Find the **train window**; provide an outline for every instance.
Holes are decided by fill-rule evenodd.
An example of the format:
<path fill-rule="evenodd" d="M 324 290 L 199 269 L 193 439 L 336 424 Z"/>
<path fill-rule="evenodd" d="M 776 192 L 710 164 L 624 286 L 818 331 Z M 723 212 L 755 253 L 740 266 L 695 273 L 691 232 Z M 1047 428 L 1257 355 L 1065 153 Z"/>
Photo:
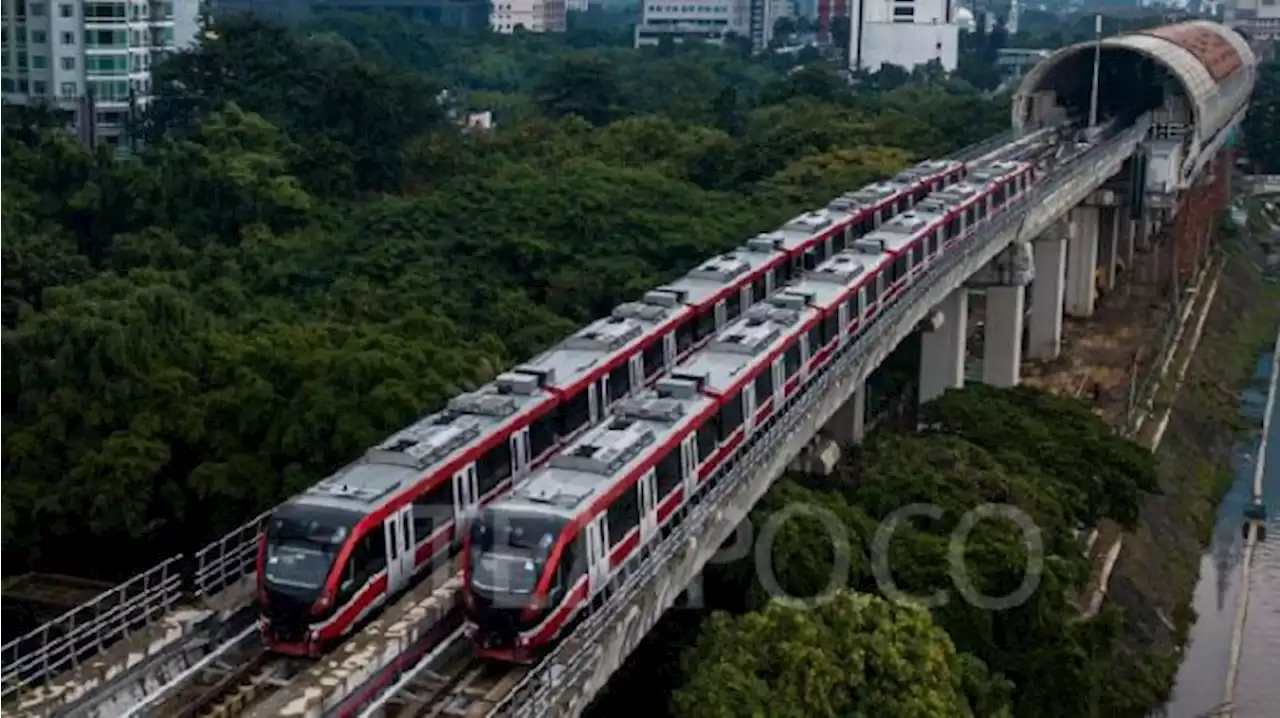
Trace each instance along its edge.
<path fill-rule="evenodd" d="M 503 441 L 486 452 L 477 463 L 477 479 L 478 493 L 482 497 L 489 493 L 512 475 L 512 457 L 509 442 Z"/>
<path fill-rule="evenodd" d="M 784 366 L 786 379 L 790 379 L 798 373 L 802 364 L 801 349 L 798 341 L 787 349 L 784 355 Z"/>
<path fill-rule="evenodd" d="M 824 345 L 830 343 L 839 337 L 839 325 L 838 312 L 833 312 L 822 320 L 822 329 Z"/>
<path fill-rule="evenodd" d="M 584 388 L 557 409 L 557 432 L 560 437 L 568 436 L 588 422 L 590 418 L 590 412 L 588 391 Z"/>
<path fill-rule="evenodd" d="M 540 456 L 549 450 L 554 446 L 556 439 L 555 416 L 551 413 L 536 420 L 531 426 L 529 432 L 530 456 L 535 458 Z"/>
<path fill-rule="evenodd" d="M 741 291 L 735 288 L 726 299 L 726 321 L 731 321 L 738 317 L 742 310 L 742 304 Z"/>
<path fill-rule="evenodd" d="M 811 270 L 816 267 L 820 259 L 821 254 L 819 250 L 815 248 L 806 251 L 803 256 L 803 268 L 806 270 Z"/>
<path fill-rule="evenodd" d="M 966 227 L 972 227 L 975 222 L 975 217 L 974 208 L 971 206 L 965 210 L 964 214 L 965 224 Z"/>
<path fill-rule="evenodd" d="M 762 275 L 754 280 L 752 284 L 752 302 L 758 302 L 764 299 L 767 295 L 767 281 L 766 277 Z"/>
<path fill-rule="evenodd" d="M 898 201 L 898 212 L 901 213 L 907 210 L 909 206 L 909 202 L 907 197 L 901 197 Z"/>
<path fill-rule="evenodd" d="M 665 362 L 664 351 L 664 340 L 658 339 L 644 349 L 642 362 L 644 376 L 647 380 L 661 372 L 664 367 Z"/>
<path fill-rule="evenodd" d="M 937 254 L 940 247 L 940 240 L 942 229 L 938 227 L 938 229 L 930 233 L 928 237 L 928 254 L 932 256 Z"/>
<path fill-rule="evenodd" d="M 820 322 L 808 331 L 809 354 L 807 358 L 811 361 L 816 354 L 825 344 L 822 334 L 822 327 Z"/>
<path fill-rule="evenodd" d="M 984 200 L 978 203 L 978 219 L 980 220 L 984 219 L 987 215 L 987 204 Z"/>
<path fill-rule="evenodd" d="M 355 545 L 344 570 L 344 575 L 339 587 L 337 605 L 342 605 L 350 601 L 364 585 L 386 567 L 386 547 L 383 532 L 380 530 L 375 533 L 368 534 Z"/>
<path fill-rule="evenodd" d="M 609 376 L 609 385 L 608 390 L 610 403 L 618 400 L 627 395 L 630 391 L 631 387 L 629 362 L 624 362 L 612 370 Z"/>
<path fill-rule="evenodd" d="M 586 573 L 587 566 L 582 558 L 587 553 L 581 550 L 581 546 L 579 541 L 565 543 L 560 561 L 562 567 L 567 567 L 565 575 L 566 579 L 564 583 L 566 588 L 570 586 Z M 581 541 L 585 541 L 585 531 L 582 535 Z"/>
<path fill-rule="evenodd" d="M 845 303 L 847 311 L 848 325 L 851 326 L 857 323 L 860 317 L 859 312 L 857 298 L 857 294 L 853 295 Z"/>
<path fill-rule="evenodd" d="M 910 254 L 912 267 L 920 267 L 923 263 L 923 243 L 918 242 L 912 246 Z"/>
<path fill-rule="evenodd" d="M 640 519 L 639 504 L 635 485 L 631 485 L 618 498 L 613 501 L 608 510 L 608 526 L 611 546 L 617 546 L 628 533 L 639 525 Z"/>
<path fill-rule="evenodd" d="M 452 482 L 445 481 L 421 494 L 414 499 L 412 509 L 414 534 L 418 542 L 425 540 L 436 530 L 442 527 L 452 520 L 453 514 Z"/>
<path fill-rule="evenodd" d="M 681 451 L 679 444 L 658 463 L 656 470 L 656 490 L 659 500 L 669 495 L 682 481 L 680 457 Z"/>
<path fill-rule="evenodd" d="M 699 341 L 712 335 L 715 331 L 715 313 L 713 308 L 709 307 L 700 311 L 696 318 L 695 338 Z"/>
<path fill-rule="evenodd" d="M 784 261 L 772 270 L 774 275 L 773 287 L 778 288 L 784 286 L 787 282 L 790 272 L 790 262 Z"/>
<path fill-rule="evenodd" d="M 699 429 L 697 435 L 698 460 L 700 465 L 708 461 L 716 449 L 718 441 L 718 430 L 719 420 L 718 415 L 714 415 L 707 420 Z"/>
<path fill-rule="evenodd" d="M 773 375 L 772 366 L 764 368 L 754 381 L 756 401 L 758 405 L 772 397 L 774 389 L 773 382 Z"/>
<path fill-rule="evenodd" d="M 833 250 L 833 254 L 842 250 L 845 248 L 847 240 L 846 231 L 841 231 L 833 234 L 831 241 Z"/>
<path fill-rule="evenodd" d="M 878 302 L 879 296 L 879 291 L 880 283 L 878 277 L 874 277 L 864 286 L 865 294 L 865 306 L 869 308 L 874 306 Z"/>
<path fill-rule="evenodd" d="M 891 270 L 890 281 L 896 283 L 906 276 L 908 267 L 907 262 L 907 257 L 900 254 L 894 261 Z"/>
<path fill-rule="evenodd" d="M 676 330 L 677 353 L 681 355 L 691 349 L 695 342 L 695 321 L 692 317 L 684 321 Z"/>
<path fill-rule="evenodd" d="M 946 232 L 945 236 L 948 241 L 957 237 L 960 233 L 960 218 L 957 216 L 953 216 L 946 222 Z"/>
<path fill-rule="evenodd" d="M 727 400 L 720 412 L 720 441 L 725 441 L 735 431 L 742 426 L 744 418 L 744 405 L 742 395 L 738 391 L 731 399 Z"/>

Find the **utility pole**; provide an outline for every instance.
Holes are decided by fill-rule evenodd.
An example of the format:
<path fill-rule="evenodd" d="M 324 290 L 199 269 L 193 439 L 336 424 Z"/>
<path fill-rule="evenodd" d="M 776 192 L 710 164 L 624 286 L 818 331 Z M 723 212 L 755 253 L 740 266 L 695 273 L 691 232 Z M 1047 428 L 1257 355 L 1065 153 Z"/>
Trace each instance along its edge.
<path fill-rule="evenodd" d="M 1095 38 L 1090 105 L 1089 128 L 1093 129 L 1097 127 L 1100 62 L 1100 57 L 1102 33 L 1102 14 L 1095 14 Z"/>

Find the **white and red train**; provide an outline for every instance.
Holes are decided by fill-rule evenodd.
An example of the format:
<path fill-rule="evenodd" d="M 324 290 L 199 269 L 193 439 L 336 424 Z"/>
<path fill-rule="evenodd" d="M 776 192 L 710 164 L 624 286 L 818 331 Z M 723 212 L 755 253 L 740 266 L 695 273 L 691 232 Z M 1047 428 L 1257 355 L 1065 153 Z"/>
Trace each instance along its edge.
<path fill-rule="evenodd" d="M 606 596 L 607 588 L 625 564 L 681 520 L 690 501 L 718 479 L 759 432 L 765 428 L 912 282 L 992 215 L 1028 189 L 1034 180 L 1034 167 L 1024 162 L 994 163 L 971 173 L 967 181 L 936 193 L 808 272 L 804 277 L 752 307 L 655 383 L 654 388 L 617 404 L 608 420 L 569 442 L 549 462 L 505 496 L 487 505 L 471 523 L 463 551 L 463 604 L 478 656 L 501 661 L 530 662 Z"/>
<path fill-rule="evenodd" d="M 889 242 L 881 248 L 888 253 L 897 243 L 894 220 L 922 201 L 939 202 L 939 191 L 959 187 L 969 170 L 960 162 L 929 160 L 885 181 L 835 199 L 827 208 L 798 216 L 777 231 L 759 235 L 735 251 L 710 259 L 684 277 L 645 294 L 640 300 L 624 304 L 558 345 L 473 392 L 453 398 L 446 409 L 422 419 L 369 450 L 364 456 L 282 505 L 269 517 L 259 546 L 258 593 L 263 634 L 270 649 L 292 655 L 320 655 L 460 543 L 467 519 L 610 416 L 614 408 L 693 356 L 752 307 L 858 241 Z"/>

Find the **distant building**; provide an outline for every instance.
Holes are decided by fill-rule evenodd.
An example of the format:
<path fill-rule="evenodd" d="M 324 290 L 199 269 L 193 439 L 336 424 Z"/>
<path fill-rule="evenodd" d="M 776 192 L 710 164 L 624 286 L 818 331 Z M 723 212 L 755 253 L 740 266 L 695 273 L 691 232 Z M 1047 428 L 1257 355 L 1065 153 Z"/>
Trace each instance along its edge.
<path fill-rule="evenodd" d="M 642 0 L 641 19 L 635 30 L 635 43 L 637 47 L 657 44 L 666 36 L 677 42 L 690 39 L 719 44 L 731 35 L 749 39 L 757 52 L 767 48 L 772 37 L 777 0 Z"/>
<path fill-rule="evenodd" d="M 1280 0 L 1227 0 L 1223 9 L 1224 24 L 1235 29 L 1242 31 L 1254 40 L 1275 42 L 1280 36 Z"/>
<path fill-rule="evenodd" d="M 584 12 L 589 10 L 590 0 L 566 0 L 566 9 L 571 12 Z"/>
<path fill-rule="evenodd" d="M 567 24 L 567 0 L 494 0 L 491 6 L 490 17 L 490 26 L 495 32 L 509 34 L 520 28 L 530 32 L 564 32 Z"/>
<path fill-rule="evenodd" d="M 87 141 L 118 144 L 136 110 L 146 105 L 151 95 L 151 67 L 164 55 L 193 44 L 198 32 L 199 0 L 140 1 L 136 0 L 0 0 L 3 11 L 3 102 L 12 105 L 45 105 L 68 112 L 78 133 Z"/>
<path fill-rule="evenodd" d="M 958 61 L 959 27 L 953 14 L 952 0 L 849 0 L 851 22 L 849 62 L 851 71 L 877 72 L 884 64 L 897 65 L 909 70 L 936 60 L 948 71 L 955 71 Z"/>

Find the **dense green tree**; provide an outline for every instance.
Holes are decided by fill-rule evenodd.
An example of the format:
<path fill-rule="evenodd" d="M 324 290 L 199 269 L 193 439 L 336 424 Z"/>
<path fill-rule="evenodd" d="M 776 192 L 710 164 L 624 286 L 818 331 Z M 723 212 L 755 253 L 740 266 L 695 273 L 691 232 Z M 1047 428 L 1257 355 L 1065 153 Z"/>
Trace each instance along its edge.
<path fill-rule="evenodd" d="M 957 655 L 949 639 L 924 609 L 842 590 L 811 611 L 774 601 L 760 611 L 734 618 L 721 613 L 708 620 L 694 650 L 685 658 L 692 678 L 673 696 L 674 713 L 682 718 L 729 718 L 733 716 L 823 717 L 874 716 L 885 718 L 918 718 L 980 716 L 995 718 L 1009 713 L 999 699 L 1000 685 L 987 688 L 984 706 L 972 705 L 966 693 L 980 669 Z"/>

